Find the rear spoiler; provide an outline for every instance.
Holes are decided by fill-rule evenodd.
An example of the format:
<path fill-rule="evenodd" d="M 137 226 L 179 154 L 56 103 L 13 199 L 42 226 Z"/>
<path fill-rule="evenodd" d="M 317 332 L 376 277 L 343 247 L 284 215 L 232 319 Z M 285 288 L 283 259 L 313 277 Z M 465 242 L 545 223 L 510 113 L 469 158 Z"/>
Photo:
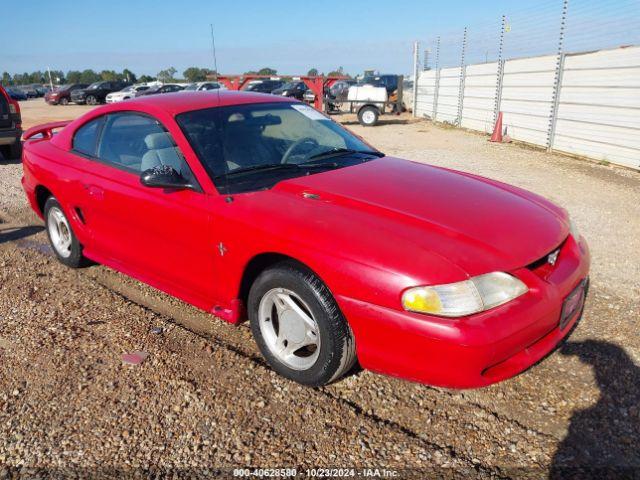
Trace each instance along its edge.
<path fill-rule="evenodd" d="M 52 122 L 44 124 L 29 128 L 23 135 L 23 140 L 27 140 L 35 136 L 41 134 L 43 139 L 48 139 L 52 138 L 53 134 L 53 130 L 65 127 L 67 125 L 73 121 L 71 120 L 62 121 Z"/>

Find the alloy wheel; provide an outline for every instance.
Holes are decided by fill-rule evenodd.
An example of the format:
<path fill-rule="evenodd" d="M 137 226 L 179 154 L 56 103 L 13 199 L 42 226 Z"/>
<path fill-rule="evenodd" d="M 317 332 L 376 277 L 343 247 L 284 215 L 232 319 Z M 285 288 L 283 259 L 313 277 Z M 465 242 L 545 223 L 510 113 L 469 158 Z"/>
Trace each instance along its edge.
<path fill-rule="evenodd" d="M 308 305 L 293 291 L 283 288 L 274 288 L 265 293 L 260 302 L 258 310 L 258 320 L 260 329 L 266 345 L 272 354 L 284 365 L 295 370 L 305 370 L 311 368 L 317 360 L 320 352 L 320 342 L 319 327 Z"/>
<path fill-rule="evenodd" d="M 56 251 L 61 257 L 67 258 L 72 254 L 71 250 L 73 238 L 72 236 L 70 227 L 64 213 L 59 208 L 54 206 L 49 209 L 47 220 L 47 226 L 51 241 L 52 244 Z"/>

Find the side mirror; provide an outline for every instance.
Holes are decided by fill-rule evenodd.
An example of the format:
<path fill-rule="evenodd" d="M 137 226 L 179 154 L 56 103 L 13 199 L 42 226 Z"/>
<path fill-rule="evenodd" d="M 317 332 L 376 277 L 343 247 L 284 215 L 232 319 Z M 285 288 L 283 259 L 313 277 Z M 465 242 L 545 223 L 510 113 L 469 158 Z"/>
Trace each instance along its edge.
<path fill-rule="evenodd" d="M 166 165 L 162 165 L 143 171 L 140 178 L 141 184 L 148 187 L 178 189 L 193 189 L 193 186 L 178 172 L 173 167 Z"/>

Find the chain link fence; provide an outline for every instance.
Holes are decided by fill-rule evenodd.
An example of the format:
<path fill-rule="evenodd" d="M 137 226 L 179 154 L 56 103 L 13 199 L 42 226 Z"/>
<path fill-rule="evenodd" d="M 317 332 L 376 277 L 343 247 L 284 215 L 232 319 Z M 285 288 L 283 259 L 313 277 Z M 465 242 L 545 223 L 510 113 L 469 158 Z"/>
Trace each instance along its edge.
<path fill-rule="evenodd" d="M 500 112 L 504 115 L 506 129 L 512 138 L 547 148 L 640 168 L 640 55 L 640 26 L 640 0 L 617 0 L 613 2 L 599 2 L 587 0 L 541 0 L 536 5 L 507 12 L 499 17 L 438 34 L 416 44 L 414 52 L 415 71 L 419 73 L 414 92 L 414 115 L 490 133 Z"/>

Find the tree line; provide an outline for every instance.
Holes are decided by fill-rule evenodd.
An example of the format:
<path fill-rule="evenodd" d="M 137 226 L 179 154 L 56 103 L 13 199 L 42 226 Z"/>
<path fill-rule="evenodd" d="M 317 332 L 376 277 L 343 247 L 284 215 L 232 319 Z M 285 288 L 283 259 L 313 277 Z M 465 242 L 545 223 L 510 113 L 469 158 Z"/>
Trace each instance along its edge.
<path fill-rule="evenodd" d="M 12 75 L 6 71 L 2 73 L 1 84 L 7 86 L 11 86 L 35 84 L 47 84 L 51 82 L 55 85 L 78 83 L 89 84 L 99 81 L 112 81 L 121 80 L 133 83 L 143 83 L 157 80 L 164 82 L 175 82 L 179 81 L 190 82 L 204 81 L 215 75 L 215 71 L 207 68 L 197 67 L 189 67 L 182 72 L 182 79 L 176 76 L 178 72 L 174 67 L 169 67 L 160 71 L 156 76 L 144 75 L 137 76 L 130 70 L 125 68 L 121 73 L 114 70 L 104 70 L 97 72 L 91 69 L 79 70 L 70 70 L 66 73 L 60 70 L 25 72 Z M 265 67 L 258 70 L 245 71 L 244 75 L 269 75 L 274 76 L 278 75 L 277 70 L 269 67 Z M 339 68 L 328 73 L 327 76 L 341 76 L 345 75 L 343 68 Z M 306 72 L 308 76 L 321 75 L 315 67 Z"/>

